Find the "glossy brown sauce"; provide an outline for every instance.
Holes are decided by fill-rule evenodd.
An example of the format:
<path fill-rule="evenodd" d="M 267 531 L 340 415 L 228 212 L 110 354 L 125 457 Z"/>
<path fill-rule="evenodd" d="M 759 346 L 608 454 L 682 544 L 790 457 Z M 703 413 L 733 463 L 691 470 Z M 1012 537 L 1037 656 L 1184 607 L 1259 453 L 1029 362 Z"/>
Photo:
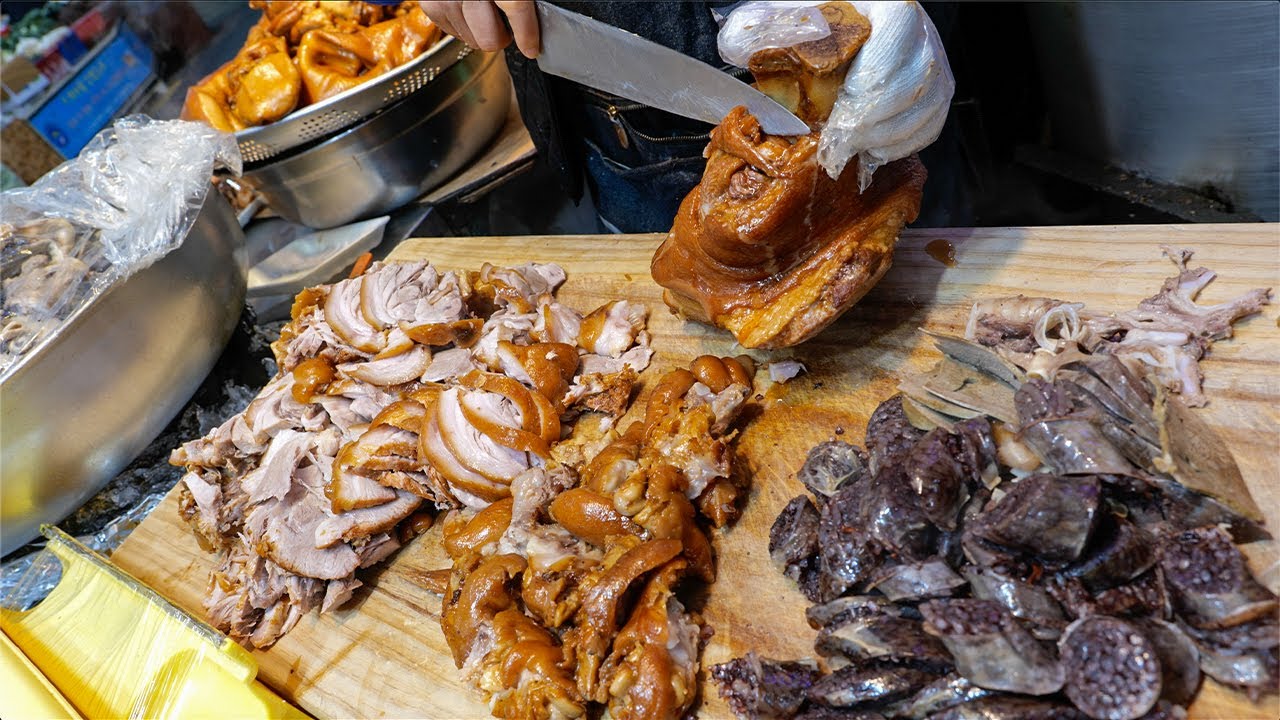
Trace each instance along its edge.
<path fill-rule="evenodd" d="M 955 248 L 952 243 L 944 239 L 936 239 L 929 242 L 925 248 L 927 254 L 935 260 L 948 267 L 955 267 L 957 263 L 956 261 Z"/>
<path fill-rule="evenodd" d="M 321 390 L 333 380 L 335 373 L 333 366 L 325 359 L 318 357 L 313 357 L 302 361 L 292 371 L 294 382 L 291 391 L 293 398 L 300 403 L 309 403 L 314 395 Z"/>

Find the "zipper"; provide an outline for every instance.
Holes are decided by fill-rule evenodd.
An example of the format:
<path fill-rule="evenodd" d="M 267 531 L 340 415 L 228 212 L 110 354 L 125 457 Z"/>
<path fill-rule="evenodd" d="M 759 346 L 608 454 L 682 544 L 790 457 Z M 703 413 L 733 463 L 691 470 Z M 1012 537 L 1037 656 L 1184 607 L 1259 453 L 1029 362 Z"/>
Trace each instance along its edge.
<path fill-rule="evenodd" d="M 621 110 L 615 105 L 611 104 L 607 107 L 606 111 L 613 127 L 619 143 L 623 149 L 629 149 L 630 143 L 627 131 L 619 115 Z"/>

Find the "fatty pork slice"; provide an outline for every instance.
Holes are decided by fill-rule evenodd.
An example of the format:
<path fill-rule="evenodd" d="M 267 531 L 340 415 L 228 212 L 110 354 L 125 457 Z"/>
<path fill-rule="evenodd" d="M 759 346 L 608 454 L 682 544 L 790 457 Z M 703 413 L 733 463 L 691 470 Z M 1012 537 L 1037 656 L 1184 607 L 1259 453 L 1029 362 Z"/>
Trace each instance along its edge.
<path fill-rule="evenodd" d="M 519 345 L 528 345 L 532 340 L 532 332 L 538 316 L 532 312 L 524 313 L 517 312 L 509 308 L 502 308 L 490 316 L 482 326 L 479 339 L 471 350 L 473 358 L 487 369 L 497 372 L 502 370 L 501 359 L 498 352 L 500 343 L 509 342 Z"/>
<path fill-rule="evenodd" d="M 284 480 L 270 477 L 261 481 L 266 487 L 274 487 L 287 482 L 290 489 L 282 496 L 269 498 L 253 507 L 246 516 L 245 528 L 263 554 L 295 574 L 327 580 L 335 580 L 350 576 L 362 561 L 350 543 L 387 531 L 418 508 L 422 499 L 406 492 L 396 491 L 390 501 L 353 509 L 347 512 L 335 512 L 326 491 L 332 486 L 329 470 L 333 463 L 334 430 L 313 436 L 313 453 L 308 456 L 308 462 L 294 469 L 281 462 L 262 468 L 267 473 L 287 473 Z"/>
<path fill-rule="evenodd" d="M 556 264 L 527 263 L 519 266 L 504 268 L 485 263 L 472 283 L 475 293 L 483 297 L 499 309 L 505 308 L 520 313 L 531 313 L 536 307 L 540 297 L 553 294 L 566 278 L 565 271 Z"/>
<path fill-rule="evenodd" d="M 451 348 L 441 352 L 435 353 L 419 379 L 425 383 L 451 383 L 474 370 L 482 369 L 473 357 L 471 350 L 464 348 Z"/>
<path fill-rule="evenodd" d="M 400 264 L 380 264 L 359 277 L 341 281 L 330 288 L 323 305 L 324 318 L 340 338 L 355 349 L 365 353 L 400 352 L 412 346 L 412 342 L 400 327 L 400 323 L 419 324 L 460 320 L 466 313 L 464 289 L 455 274 L 447 273 L 442 276 L 426 262 Z"/>
<path fill-rule="evenodd" d="M 468 419 L 463 407 L 500 427 L 516 428 L 521 426 L 522 420 L 513 405 L 497 394 L 456 388 L 442 392 L 436 406 L 439 424 L 444 442 L 462 464 L 490 480 L 508 485 L 518 475 L 528 468 L 530 463 L 527 453 L 507 447 L 485 433 Z"/>
<path fill-rule="evenodd" d="M 360 308 L 367 322 L 377 329 L 388 330 L 397 327 L 403 322 L 415 325 L 452 322 L 464 318 L 467 312 L 465 302 L 468 293 L 454 272 L 440 273 L 425 261 L 409 263 L 392 263 L 371 266 L 360 278 Z"/>
<path fill-rule="evenodd" d="M 386 347 L 379 356 L 398 354 L 413 345 L 414 328 L 449 326 L 465 318 L 469 311 L 465 304 L 470 291 L 454 272 L 440 273 L 424 262 L 384 265 L 364 274 L 361 279 L 361 310 L 369 324 L 387 333 Z"/>
<path fill-rule="evenodd" d="M 379 386 L 396 386 L 417 380 L 426 370 L 431 360 L 431 352 L 424 346 L 416 345 L 409 341 L 409 346 L 393 354 L 383 353 L 371 360 L 357 363 L 338 364 L 337 370 L 341 375 Z"/>
<path fill-rule="evenodd" d="M 580 364 L 576 349 L 571 345 L 560 343 L 536 343 L 521 345 L 506 341 L 499 341 L 496 352 L 501 373 L 512 378 L 556 404 L 561 404 Z"/>
<path fill-rule="evenodd" d="M 276 362 L 282 371 L 289 372 L 308 359 L 320 358 L 332 363 L 346 362 L 370 357 L 372 353 L 362 351 L 352 346 L 337 333 L 326 317 L 326 308 L 333 286 L 324 285 L 304 290 L 295 300 L 291 311 L 292 321 L 282 328 L 280 336 L 271 346 Z"/>
<path fill-rule="evenodd" d="M 340 378 L 330 384 L 326 392 L 346 398 L 351 401 L 347 407 L 359 420 L 356 426 L 368 423 L 386 407 L 401 398 L 402 394 L 399 387 L 384 387 L 349 378 Z"/>
<path fill-rule="evenodd" d="M 543 296 L 537 299 L 536 316 L 531 332 L 531 337 L 538 342 L 576 344 L 578 339 L 583 319 L 583 315 L 573 308 L 561 303 L 550 296 Z"/>
<path fill-rule="evenodd" d="M 396 490 L 392 501 L 368 507 L 342 512 L 324 519 L 315 527 L 314 542 L 319 549 L 333 547 L 344 541 L 350 542 L 382 533 L 388 533 L 401 521 L 406 518 L 421 505 L 422 499 L 412 493 Z"/>
<path fill-rule="evenodd" d="M 453 496 L 465 505 L 478 509 L 509 494 L 509 485 L 515 477 L 533 465 L 534 459 L 527 450 L 513 448 L 508 444 L 519 444 L 521 439 L 546 441 L 529 430 L 538 428 L 529 414 L 536 412 L 532 393 L 507 377 L 494 381 L 516 387 L 507 390 L 513 397 L 528 401 L 520 408 L 509 398 L 495 392 L 462 388 L 451 388 L 442 392 L 434 404 L 421 439 L 421 452 L 433 471 L 445 479 Z"/>
<path fill-rule="evenodd" d="M 361 307 L 361 293 L 362 277 L 340 281 L 330 288 L 323 305 L 323 317 L 334 332 L 344 343 L 365 354 L 376 354 L 386 347 L 386 335 L 366 319 Z"/>
<path fill-rule="evenodd" d="M 644 331 L 648 316 L 648 310 L 645 305 L 624 300 L 619 300 L 605 304 L 586 316 L 582 321 L 577 339 L 578 345 L 589 353 L 615 358 L 619 357 L 636 343 L 638 336 Z"/>
<path fill-rule="evenodd" d="M 332 463 L 333 473 L 327 484 L 327 493 L 335 513 L 370 507 L 394 500 L 398 497 L 396 491 L 408 492 L 441 506 L 451 506 L 455 504 L 445 487 L 431 481 L 420 453 L 420 433 L 427 418 L 427 408 L 419 400 L 411 398 L 391 403 L 371 421 L 367 430 L 355 440 L 343 446 Z"/>

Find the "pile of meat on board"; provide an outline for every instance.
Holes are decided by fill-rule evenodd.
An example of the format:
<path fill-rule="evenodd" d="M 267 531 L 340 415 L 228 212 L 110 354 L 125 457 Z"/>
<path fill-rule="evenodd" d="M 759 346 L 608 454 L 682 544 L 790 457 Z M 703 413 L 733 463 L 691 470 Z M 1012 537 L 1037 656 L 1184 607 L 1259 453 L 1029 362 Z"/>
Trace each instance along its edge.
<path fill-rule="evenodd" d="M 270 646 L 316 605 L 325 611 L 342 605 L 360 584 L 355 572 L 385 559 L 441 508 L 482 507 L 508 493 L 511 482 L 526 470 L 547 465 L 549 445 L 560 438 L 563 423 L 585 410 L 619 416 L 625 409 L 638 374 L 650 360 L 644 307 L 623 301 L 609 304 L 586 316 L 556 301 L 553 293 L 566 276 L 558 266 L 533 264 L 512 268 L 485 267 L 477 273 L 442 272 L 425 262 L 375 265 L 362 276 L 306 290 L 297 297 L 292 318 L 273 347 L 280 370 L 245 410 L 205 436 L 176 448 L 170 461 L 184 466 L 180 509 L 205 548 L 219 555 L 205 603 L 211 623 L 232 636 L 261 648 Z"/>
<path fill-rule="evenodd" d="M 357 571 L 387 558 L 445 509 L 441 539 L 453 565 L 428 576 L 426 589 L 444 594 L 441 628 L 459 667 L 500 718 L 571 718 L 608 712 L 611 717 L 681 717 L 697 699 L 700 648 L 711 631 L 675 595 L 686 579 L 710 582 L 716 573 L 709 530 L 735 520 L 744 483 L 730 446 L 736 421 L 753 387 L 750 359 L 703 357 L 662 377 L 652 388 L 641 418 L 620 431 L 614 427 L 629 407 L 638 375 L 650 363 L 645 308 L 627 301 L 611 302 L 584 317 L 553 297 L 565 274 L 550 264 L 459 274 L 417 263 L 376 266 L 360 277 L 302 292 L 274 349 L 280 371 L 243 413 L 174 452 L 172 461 L 185 466 L 179 508 L 204 546 L 219 556 L 205 603 L 211 621 L 240 641 L 267 648 L 316 605 L 324 612 L 342 605 L 360 584 Z M 604 422 L 581 423 L 586 412 Z"/>

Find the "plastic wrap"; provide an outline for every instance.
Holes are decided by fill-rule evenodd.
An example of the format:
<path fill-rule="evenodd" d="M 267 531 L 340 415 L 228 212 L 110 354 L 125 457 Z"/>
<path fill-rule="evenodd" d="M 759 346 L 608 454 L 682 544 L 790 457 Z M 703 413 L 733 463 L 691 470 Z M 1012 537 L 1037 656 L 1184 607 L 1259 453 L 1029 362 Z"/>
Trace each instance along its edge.
<path fill-rule="evenodd" d="M 240 173 L 240 156 L 234 138 L 199 123 L 180 121 L 155 121 L 139 115 L 118 121 L 113 127 L 99 133 L 76 158 L 55 168 L 30 187 L 5 191 L 0 198 L 0 277 L 3 283 L 0 329 L 0 374 L 53 331 L 65 320 L 112 285 L 145 268 L 181 244 L 198 213 L 208 191 L 211 172 L 220 167 Z"/>
<path fill-rule="evenodd" d="M 936 140 L 944 125 L 954 91 L 954 81 L 941 40 L 925 10 L 916 2 L 867 2 L 859 0 L 851 3 L 872 24 L 870 37 L 854 58 L 830 116 L 821 131 L 817 160 L 832 178 L 838 177 L 850 159 L 859 156 L 859 188 L 866 189 L 875 170 L 883 164 L 912 155 Z M 806 34 L 815 31 L 810 17 L 827 24 L 809 5 L 785 7 L 773 2 L 746 2 L 734 7 L 725 18 L 718 39 L 721 55 L 727 61 L 745 68 L 751 54 L 766 47 L 786 47 L 811 40 Z"/>
<path fill-rule="evenodd" d="M 828 37 L 831 31 L 823 15 L 812 8 L 821 2 L 776 2 L 766 1 L 740 3 L 724 15 L 714 12 L 721 26 L 717 39 L 720 56 L 726 63 L 746 69 L 751 55 L 766 48 L 783 48 Z"/>
<path fill-rule="evenodd" d="M 41 562 L 59 567 L 58 579 L 46 598 L 31 609 L 0 605 L 0 627 L 34 667 L 5 680 L 22 686 L 48 679 L 57 692 L 85 717 L 150 718 L 234 717 L 239 718 L 301 718 L 306 717 L 255 680 L 258 664 L 248 652 L 207 625 L 194 618 L 72 538 L 47 526 L 48 550 L 42 553 Z"/>

